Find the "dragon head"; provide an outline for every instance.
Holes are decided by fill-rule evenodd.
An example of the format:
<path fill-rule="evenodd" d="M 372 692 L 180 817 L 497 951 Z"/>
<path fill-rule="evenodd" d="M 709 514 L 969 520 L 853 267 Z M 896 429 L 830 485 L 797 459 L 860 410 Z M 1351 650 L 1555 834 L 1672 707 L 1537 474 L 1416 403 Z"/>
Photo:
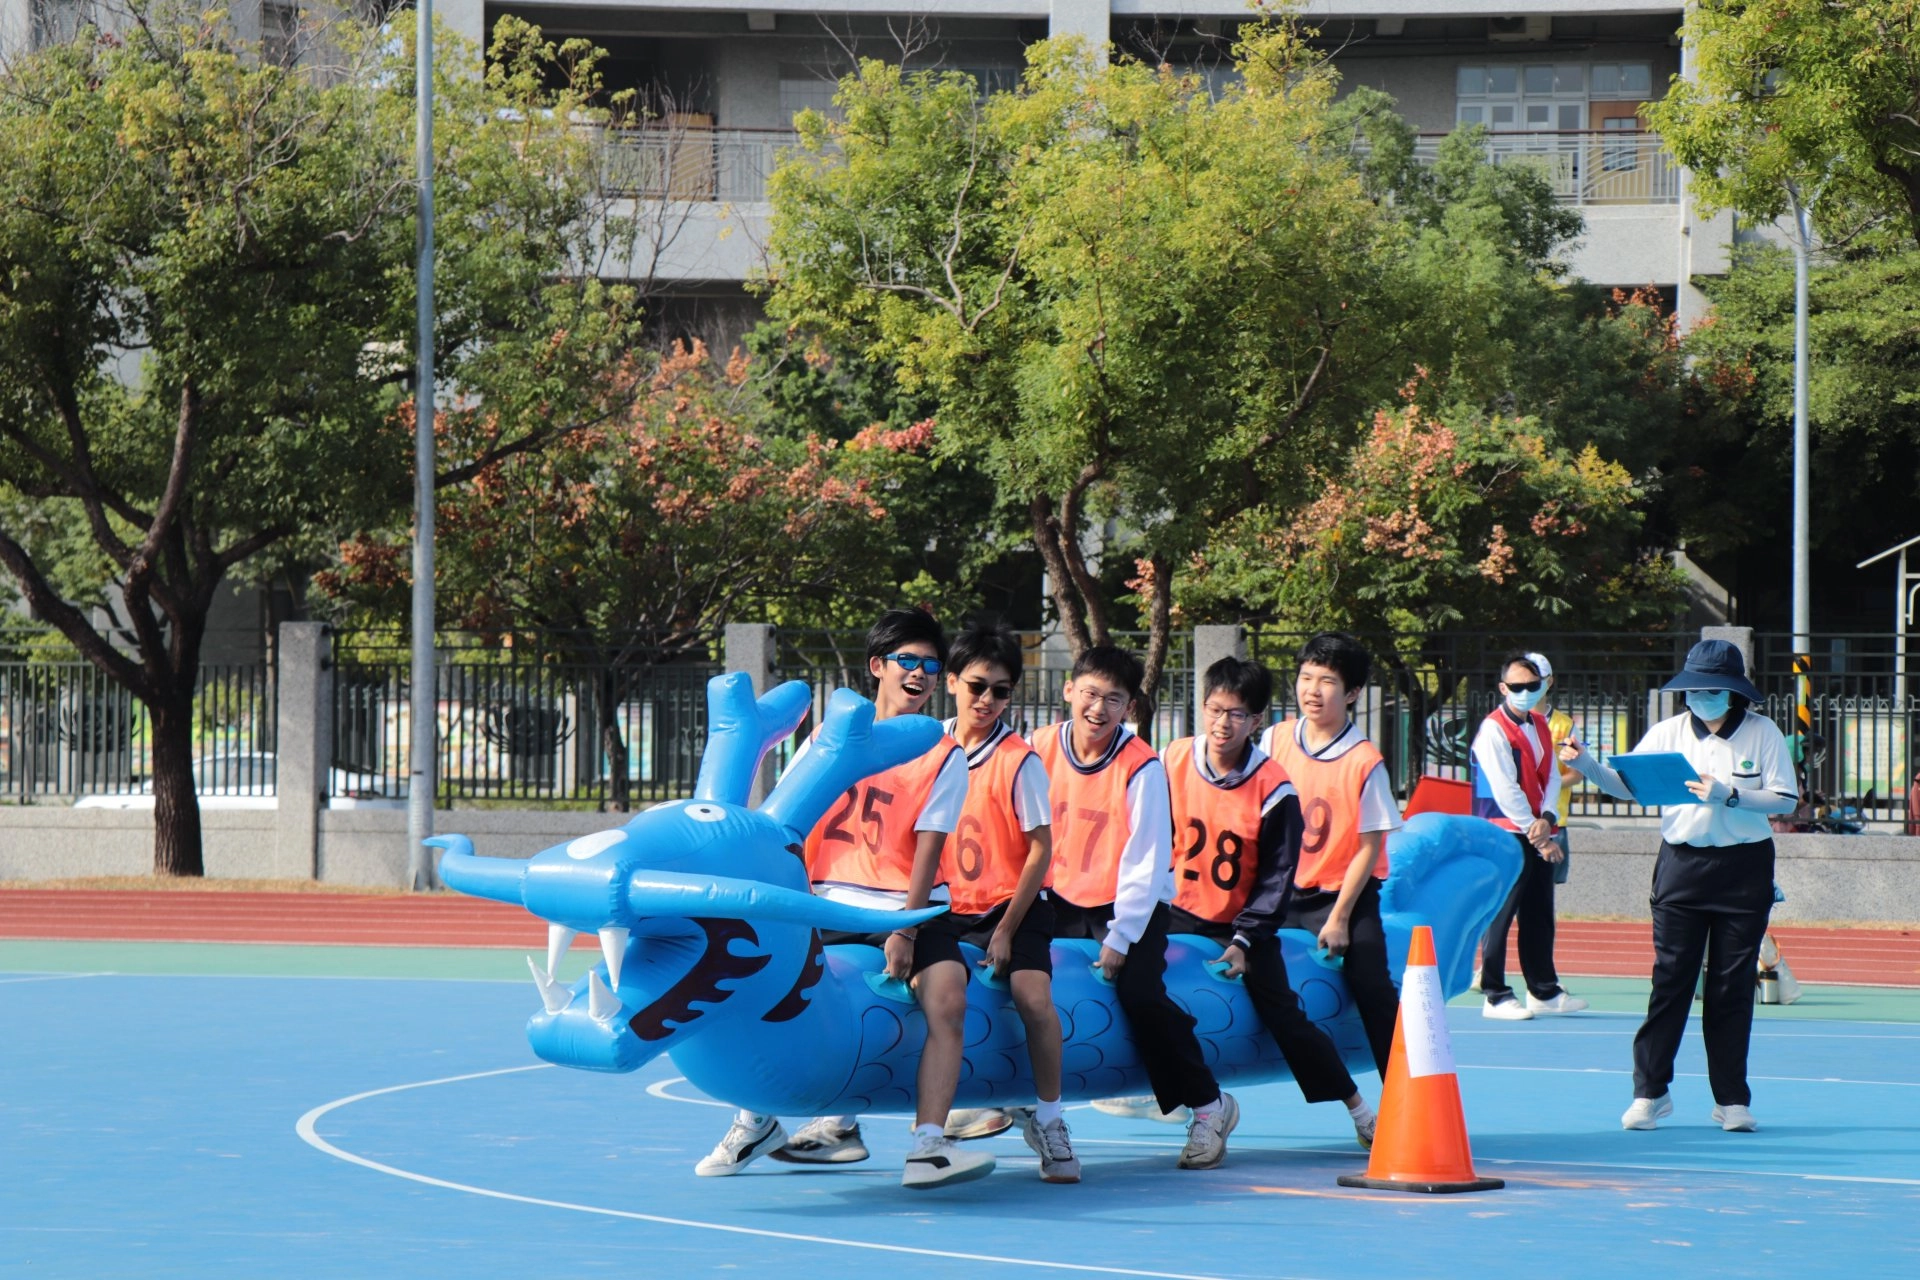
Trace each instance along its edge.
<path fill-rule="evenodd" d="M 795 730 L 811 705 L 805 683 L 789 681 L 756 700 L 749 676 L 734 672 L 709 682 L 709 737 L 693 797 L 648 808 L 621 827 L 582 836 L 523 860 L 478 857 L 464 835 L 438 836 L 427 842 L 445 850 L 439 871 L 445 883 L 461 892 L 520 905 L 549 923 L 547 965 L 528 960 L 543 1004 L 528 1025 L 534 1051 L 549 1061 L 598 1070 L 632 1071 L 664 1050 L 678 1034 L 706 1029 L 737 1013 L 758 1017 L 805 993 L 814 929 L 880 932 L 938 914 L 874 910 L 812 896 L 802 854 L 804 838 L 834 799 L 862 778 L 924 754 L 939 738 L 939 725 L 926 717 L 906 716 L 875 723 L 873 704 L 846 689 L 835 692 L 814 742 L 757 811 L 746 804 L 764 752 Z M 569 989 L 552 975 L 580 932 L 598 933 L 604 962 Z"/>

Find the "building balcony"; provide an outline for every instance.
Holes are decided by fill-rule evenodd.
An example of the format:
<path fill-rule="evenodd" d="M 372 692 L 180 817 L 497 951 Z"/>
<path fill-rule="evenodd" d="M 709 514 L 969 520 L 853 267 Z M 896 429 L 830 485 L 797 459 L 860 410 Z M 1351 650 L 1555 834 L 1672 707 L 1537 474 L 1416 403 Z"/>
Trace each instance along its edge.
<path fill-rule="evenodd" d="M 1500 166 L 1524 166 L 1537 172 L 1560 201 L 1578 206 L 1671 205 L 1680 203 L 1682 170 L 1665 149 L 1658 135 L 1646 131 L 1607 130 L 1603 131 L 1488 133 L 1485 140 L 1489 160 Z M 1437 156 L 1444 134 L 1422 134 L 1416 142 L 1415 158 L 1430 164 Z"/>

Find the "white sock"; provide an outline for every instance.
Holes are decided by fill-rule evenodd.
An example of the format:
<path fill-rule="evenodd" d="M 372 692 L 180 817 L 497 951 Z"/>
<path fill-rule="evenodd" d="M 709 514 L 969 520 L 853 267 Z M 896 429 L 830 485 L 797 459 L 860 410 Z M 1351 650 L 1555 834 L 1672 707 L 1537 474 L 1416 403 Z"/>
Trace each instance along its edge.
<path fill-rule="evenodd" d="M 943 1126 L 931 1123 L 916 1125 L 914 1129 L 914 1136 L 917 1142 L 938 1139 L 943 1136 Z"/>
<path fill-rule="evenodd" d="M 1196 1118 L 1210 1116 L 1219 1111 L 1223 1104 L 1222 1097 L 1217 1095 L 1215 1099 L 1207 1104 L 1192 1108 L 1192 1113 Z"/>
<path fill-rule="evenodd" d="M 1063 1104 L 1057 1099 L 1052 1101 L 1042 1100 L 1037 1100 L 1035 1111 L 1037 1123 L 1043 1126 L 1063 1117 Z"/>
<path fill-rule="evenodd" d="M 1363 1095 L 1356 1095 L 1357 1101 L 1346 1105 L 1351 1116 L 1356 1123 L 1364 1123 L 1369 1120 L 1375 1118 L 1375 1112 L 1373 1107 Z"/>

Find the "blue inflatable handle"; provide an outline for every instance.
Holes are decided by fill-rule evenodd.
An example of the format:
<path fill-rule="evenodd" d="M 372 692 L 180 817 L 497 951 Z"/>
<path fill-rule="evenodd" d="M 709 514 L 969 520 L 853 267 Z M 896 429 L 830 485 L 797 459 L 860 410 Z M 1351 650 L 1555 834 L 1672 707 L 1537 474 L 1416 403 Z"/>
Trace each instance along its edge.
<path fill-rule="evenodd" d="M 996 967 L 988 966 L 975 969 L 975 973 L 981 983 L 991 989 L 1004 991 L 1010 989 L 1008 980 Z"/>
<path fill-rule="evenodd" d="M 910 985 L 892 977 L 884 971 L 864 974 L 866 983 L 877 996 L 909 1006 L 918 1003 Z"/>
<path fill-rule="evenodd" d="M 1238 975 L 1229 975 L 1227 971 L 1229 966 L 1225 960 L 1217 960 L 1205 963 L 1205 970 L 1217 981 L 1240 985 L 1244 985 L 1244 979 Z"/>
<path fill-rule="evenodd" d="M 1316 945 L 1310 952 L 1311 958 L 1321 967 L 1337 971 L 1344 968 L 1344 957 L 1332 955 L 1324 945 Z"/>
<path fill-rule="evenodd" d="M 1095 981 L 1111 989 L 1115 984 L 1106 975 L 1099 964 L 1096 962 L 1089 965 L 1089 969 Z"/>

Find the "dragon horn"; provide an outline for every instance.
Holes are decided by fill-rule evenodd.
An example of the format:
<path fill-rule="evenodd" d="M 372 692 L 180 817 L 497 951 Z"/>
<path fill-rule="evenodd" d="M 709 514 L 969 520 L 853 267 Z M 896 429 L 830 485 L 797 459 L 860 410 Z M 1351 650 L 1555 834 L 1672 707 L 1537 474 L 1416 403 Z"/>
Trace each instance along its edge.
<path fill-rule="evenodd" d="M 795 730 L 811 707 L 811 689 L 804 681 L 788 681 L 756 700 L 750 675 L 742 671 L 713 677 L 707 688 L 709 734 L 693 798 L 744 806 L 748 801 L 754 776 L 765 753 Z"/>
<path fill-rule="evenodd" d="M 834 800 L 862 779 L 911 760 L 930 751 L 943 733 L 938 722 L 925 716 L 905 715 L 875 723 L 873 703 L 844 687 L 833 694 L 819 732 L 808 750 L 791 765 L 760 810 L 800 836 L 810 831 Z"/>
<path fill-rule="evenodd" d="M 522 882 L 529 863 L 522 859 L 481 857 L 474 855 L 472 841 L 464 835 L 444 835 L 427 838 L 423 843 L 446 850 L 440 861 L 439 876 L 447 886 L 467 894 L 523 906 Z"/>
<path fill-rule="evenodd" d="M 824 930 L 875 934 L 916 924 L 943 913 L 944 905 L 916 911 L 876 909 L 856 906 L 753 880 L 642 869 L 631 875 L 626 894 L 631 911 L 642 917 L 725 918 L 798 924 Z"/>

